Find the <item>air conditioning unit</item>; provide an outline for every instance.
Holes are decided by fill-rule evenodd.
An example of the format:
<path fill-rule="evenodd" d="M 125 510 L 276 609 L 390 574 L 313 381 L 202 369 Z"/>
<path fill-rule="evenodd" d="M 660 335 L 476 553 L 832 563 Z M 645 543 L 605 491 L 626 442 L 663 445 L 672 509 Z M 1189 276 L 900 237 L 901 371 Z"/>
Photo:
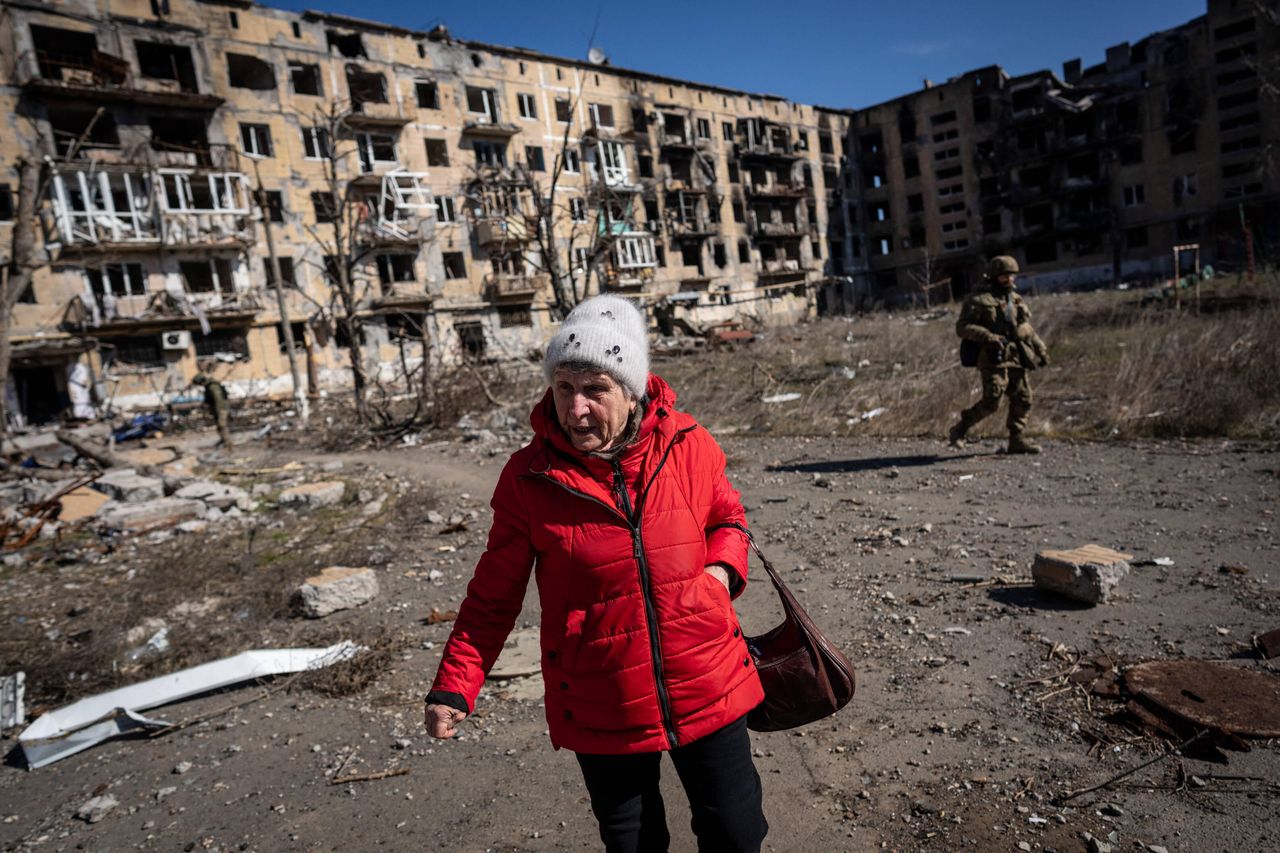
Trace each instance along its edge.
<path fill-rule="evenodd" d="M 171 331 L 162 333 L 161 337 L 162 341 L 162 348 L 166 350 L 188 350 L 191 345 L 191 333 L 188 331 Z"/>

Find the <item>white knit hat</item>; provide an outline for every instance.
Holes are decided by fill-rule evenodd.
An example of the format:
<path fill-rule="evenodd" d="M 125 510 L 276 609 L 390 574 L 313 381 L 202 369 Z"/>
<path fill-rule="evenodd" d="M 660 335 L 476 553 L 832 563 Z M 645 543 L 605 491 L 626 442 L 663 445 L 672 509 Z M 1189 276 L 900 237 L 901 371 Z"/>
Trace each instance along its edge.
<path fill-rule="evenodd" d="M 596 366 L 613 377 L 638 399 L 645 394 L 649 369 L 649 352 L 646 320 L 633 304 L 617 296 L 599 295 L 584 301 L 572 310 L 548 345 L 543 367 L 546 380 L 549 384 L 557 367 L 568 362 L 585 362 Z"/>

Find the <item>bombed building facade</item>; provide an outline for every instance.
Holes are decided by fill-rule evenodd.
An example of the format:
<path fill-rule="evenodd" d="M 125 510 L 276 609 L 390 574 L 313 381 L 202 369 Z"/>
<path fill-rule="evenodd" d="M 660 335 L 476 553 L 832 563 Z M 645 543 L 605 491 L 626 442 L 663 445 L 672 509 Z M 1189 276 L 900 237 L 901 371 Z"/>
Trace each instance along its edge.
<path fill-rule="evenodd" d="M 1257 60 L 1276 55 L 1275 21 L 1262 6 L 1213 0 L 1203 18 L 1108 52 L 1106 65 L 1011 78 L 995 65 L 865 111 L 829 108 L 618 68 L 599 55 L 580 61 L 314 12 L 296 14 L 241 0 L 0 0 L 0 264 L 10 256 L 20 160 L 44 162 L 36 222 L 39 264 L 12 317 L 14 410 L 33 422 L 59 415 L 71 384 L 89 383 L 114 408 L 160 405 L 186 394 L 196 371 L 210 369 L 237 396 L 288 396 L 290 338 L 311 392 L 347 386 L 358 369 L 376 377 L 418 359 L 520 359 L 538 351 L 566 310 L 583 296 L 606 290 L 637 298 L 661 332 L 696 334 L 724 320 L 781 323 L 915 296 L 941 281 L 962 292 L 987 254 L 1012 251 L 1046 286 L 1169 272 L 1173 245 L 1198 243 L 1201 263 L 1242 263 L 1241 220 L 1273 240 L 1276 175 L 1261 165 L 1277 138 L 1276 110 Z"/>

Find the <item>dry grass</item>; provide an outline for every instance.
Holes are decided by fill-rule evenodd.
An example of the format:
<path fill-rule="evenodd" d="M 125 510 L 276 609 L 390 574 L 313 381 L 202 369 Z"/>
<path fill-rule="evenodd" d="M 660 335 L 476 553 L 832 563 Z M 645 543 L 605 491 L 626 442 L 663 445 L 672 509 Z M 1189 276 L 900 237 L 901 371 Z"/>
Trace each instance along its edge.
<path fill-rule="evenodd" d="M 1168 298 L 1134 291 L 1042 296 L 1029 300 L 1038 330 L 1049 345 L 1055 363 L 1031 377 L 1036 400 L 1031 429 L 1043 435 L 1088 438 L 1156 436 L 1274 438 L 1280 435 L 1280 279 L 1270 278 L 1253 285 L 1223 281 L 1204 287 L 1199 311 L 1185 302 L 1179 311 Z M 657 360 L 654 368 L 678 389 L 682 406 L 718 432 L 758 432 L 783 435 L 850 434 L 902 436 L 943 435 L 960 410 L 978 398 L 978 373 L 959 367 L 955 331 L 956 305 L 926 314 L 893 313 L 821 321 L 796 328 L 771 331 L 762 341 L 741 349 Z M 1004 411 L 982 424 L 978 433 L 1003 433 Z M 793 402 L 766 404 L 761 398 L 792 391 L 802 396 Z M 878 409 L 884 412 L 863 420 L 864 414 Z"/>

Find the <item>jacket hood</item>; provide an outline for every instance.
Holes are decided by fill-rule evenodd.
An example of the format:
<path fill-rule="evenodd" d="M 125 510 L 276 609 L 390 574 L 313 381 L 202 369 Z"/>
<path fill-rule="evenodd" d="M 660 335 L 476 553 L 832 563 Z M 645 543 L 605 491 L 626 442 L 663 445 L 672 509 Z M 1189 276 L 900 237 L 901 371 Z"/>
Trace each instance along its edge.
<path fill-rule="evenodd" d="M 676 399 L 676 393 L 664 380 L 650 372 L 647 379 L 645 412 L 636 441 L 637 445 L 662 426 L 669 423 Z M 559 425 L 555 409 L 552 389 L 548 388 L 542 399 L 535 405 L 530 415 L 530 423 L 535 435 L 562 452 L 578 456 L 583 455 L 574 449 L 572 444 Z"/>

